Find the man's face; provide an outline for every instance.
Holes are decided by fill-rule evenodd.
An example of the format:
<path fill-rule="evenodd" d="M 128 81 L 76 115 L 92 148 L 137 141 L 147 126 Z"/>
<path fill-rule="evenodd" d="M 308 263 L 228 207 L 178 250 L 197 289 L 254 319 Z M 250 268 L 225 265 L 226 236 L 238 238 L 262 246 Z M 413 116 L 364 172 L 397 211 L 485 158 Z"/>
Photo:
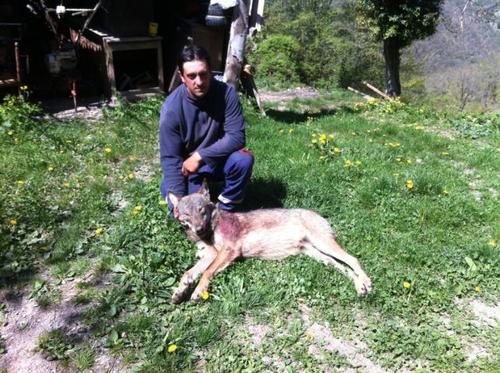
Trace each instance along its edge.
<path fill-rule="evenodd" d="M 183 65 L 183 71 L 181 75 L 181 81 L 185 84 L 190 95 L 195 98 L 201 98 L 205 96 L 209 89 L 210 84 L 211 74 L 206 62 L 197 60 L 186 62 Z"/>

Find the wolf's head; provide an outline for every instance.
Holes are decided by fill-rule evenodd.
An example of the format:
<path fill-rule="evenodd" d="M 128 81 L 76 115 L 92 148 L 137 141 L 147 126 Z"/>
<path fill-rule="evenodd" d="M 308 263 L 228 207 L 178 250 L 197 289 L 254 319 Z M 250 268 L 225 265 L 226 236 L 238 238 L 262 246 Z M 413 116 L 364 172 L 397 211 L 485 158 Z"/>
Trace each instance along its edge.
<path fill-rule="evenodd" d="M 174 216 L 186 230 L 188 230 L 195 234 L 200 238 L 204 238 L 211 233 L 211 218 L 215 205 L 210 200 L 208 187 L 206 181 L 203 181 L 202 185 L 199 191 L 183 197 L 179 197 L 172 193 L 167 194 L 173 206 Z"/>

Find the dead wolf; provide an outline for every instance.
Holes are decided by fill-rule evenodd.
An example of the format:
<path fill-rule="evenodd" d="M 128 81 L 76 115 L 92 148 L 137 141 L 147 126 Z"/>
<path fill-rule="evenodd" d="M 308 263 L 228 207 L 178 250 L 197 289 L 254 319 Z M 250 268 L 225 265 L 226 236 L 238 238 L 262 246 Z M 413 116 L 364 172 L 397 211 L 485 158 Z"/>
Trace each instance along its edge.
<path fill-rule="evenodd" d="M 331 228 L 327 221 L 315 212 L 304 209 L 261 209 L 243 213 L 229 212 L 219 209 L 211 202 L 207 185 L 204 181 L 200 191 L 180 198 L 169 192 L 169 198 L 172 203 L 174 216 L 184 228 L 189 239 L 197 245 L 200 260 L 182 276 L 179 286 L 172 295 L 172 303 L 180 303 L 186 296 L 191 284 L 201 275 L 201 279 L 191 296 L 191 300 L 199 300 L 204 292 L 208 289 L 209 281 L 217 274 L 239 258 L 281 259 L 293 255 L 306 254 L 324 263 L 333 265 L 353 280 L 358 295 L 366 295 L 373 287 L 370 279 L 361 267 L 357 259 L 345 252 L 337 243 Z"/>

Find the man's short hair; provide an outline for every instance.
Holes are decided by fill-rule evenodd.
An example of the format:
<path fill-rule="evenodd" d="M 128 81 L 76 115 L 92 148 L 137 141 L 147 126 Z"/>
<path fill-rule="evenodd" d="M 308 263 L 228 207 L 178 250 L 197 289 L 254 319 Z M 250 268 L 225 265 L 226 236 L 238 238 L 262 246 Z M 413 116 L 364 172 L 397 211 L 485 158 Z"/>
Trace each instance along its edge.
<path fill-rule="evenodd" d="M 196 61 L 201 61 L 205 62 L 211 71 L 210 59 L 207 51 L 203 47 L 192 44 L 184 47 L 178 58 L 178 67 L 181 74 L 183 73 L 183 65 L 185 62 Z"/>

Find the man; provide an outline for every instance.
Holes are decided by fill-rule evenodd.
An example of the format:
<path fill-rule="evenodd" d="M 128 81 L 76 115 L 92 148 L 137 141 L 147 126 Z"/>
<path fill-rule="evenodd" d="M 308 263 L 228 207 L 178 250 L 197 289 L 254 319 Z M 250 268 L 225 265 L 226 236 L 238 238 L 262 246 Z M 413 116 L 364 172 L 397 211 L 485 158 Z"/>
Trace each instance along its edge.
<path fill-rule="evenodd" d="M 203 48 L 192 45 L 184 48 L 180 55 L 178 63 L 182 84 L 169 95 L 161 109 L 160 122 L 160 158 L 163 174 L 161 193 L 164 199 L 170 191 L 180 197 L 198 191 L 204 178 L 215 181 L 224 181 L 223 190 L 218 197 L 219 207 L 232 212 L 243 199 L 245 187 L 251 176 L 254 159 L 251 153 L 242 149 L 245 145 L 245 124 L 237 93 L 233 88 L 212 78 L 208 53 Z M 170 210 L 172 206 L 169 200 Z"/>

